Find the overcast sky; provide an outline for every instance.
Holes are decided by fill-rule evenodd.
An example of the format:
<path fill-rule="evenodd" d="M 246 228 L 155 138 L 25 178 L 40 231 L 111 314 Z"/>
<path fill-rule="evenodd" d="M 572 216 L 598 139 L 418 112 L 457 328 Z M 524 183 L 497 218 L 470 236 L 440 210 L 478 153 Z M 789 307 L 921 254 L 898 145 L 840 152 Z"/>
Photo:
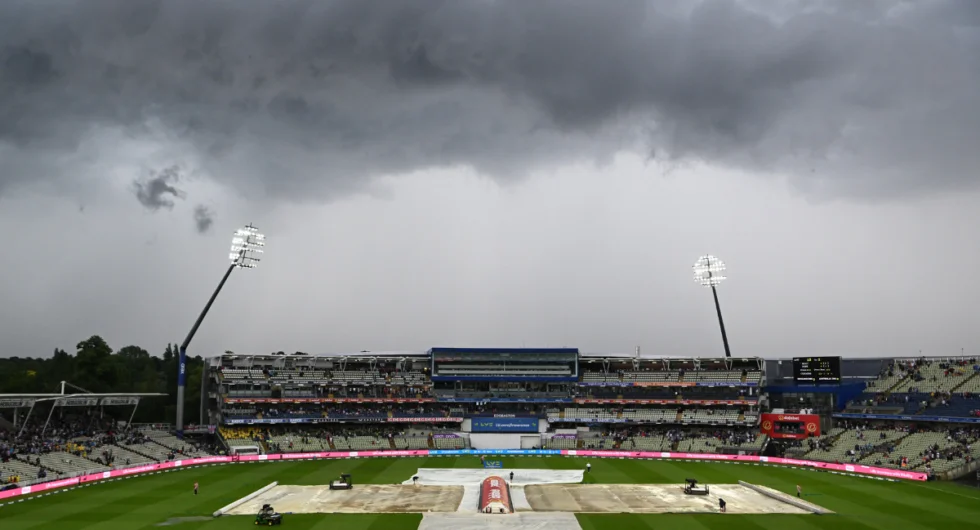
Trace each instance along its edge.
<path fill-rule="evenodd" d="M 631 352 L 639 345 L 644 355 L 712 356 L 724 354 L 710 292 L 694 283 L 691 268 L 698 255 L 712 253 L 727 261 L 730 278 L 718 289 L 734 356 L 980 354 L 980 274 L 980 1 L 786 0 L 639 1 L 617 0 L 211 1 L 78 1 L 8 0 L 0 2 L 0 225 L 3 235 L 0 287 L 0 356 L 42 356 L 99 333 L 116 349 L 133 343 L 159 354 L 166 343 L 181 341 L 225 270 L 231 232 L 250 221 L 268 235 L 267 253 L 259 269 L 235 271 L 191 347 L 191 354 L 421 350 L 434 346 L 572 346 L 588 352 Z"/>

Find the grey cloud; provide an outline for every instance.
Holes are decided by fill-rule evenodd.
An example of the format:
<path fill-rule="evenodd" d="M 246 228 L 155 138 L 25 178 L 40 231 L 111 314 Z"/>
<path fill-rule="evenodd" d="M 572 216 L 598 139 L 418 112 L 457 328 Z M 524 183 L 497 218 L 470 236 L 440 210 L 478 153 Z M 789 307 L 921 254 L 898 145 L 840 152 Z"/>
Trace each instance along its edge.
<path fill-rule="evenodd" d="M 203 173 L 249 193 L 303 200 L 362 190 L 368 176 L 439 166 L 468 165 L 499 178 L 516 178 L 539 166 L 579 159 L 603 159 L 620 150 L 637 150 L 670 162 L 692 160 L 790 174 L 801 189 L 817 194 L 871 197 L 973 186 L 980 153 L 974 146 L 980 128 L 980 3 L 949 0 L 926 3 L 829 1 L 810 2 L 617 0 L 467 1 L 416 0 L 411 2 L 315 1 L 214 3 L 130 0 L 93 2 L 0 2 L 0 140 L 26 156 L 38 149 L 71 150 L 96 126 L 122 127 L 135 137 L 144 137 L 146 124 L 154 119 L 191 150 Z M 29 171 L 6 171 L 5 164 L 26 164 L 15 157 L 0 158 L 0 179 L 34 179 Z"/>
<path fill-rule="evenodd" d="M 214 222 L 214 211 L 203 205 L 199 205 L 194 208 L 193 217 L 197 231 L 200 233 L 205 233 L 210 229 Z"/>
<path fill-rule="evenodd" d="M 174 199 L 182 199 L 186 196 L 184 192 L 176 188 L 175 184 L 180 180 L 181 172 L 180 167 L 175 165 L 159 171 L 153 171 L 145 178 L 134 182 L 135 195 L 138 201 L 149 210 L 155 211 L 163 208 L 168 210 L 174 208 Z"/>

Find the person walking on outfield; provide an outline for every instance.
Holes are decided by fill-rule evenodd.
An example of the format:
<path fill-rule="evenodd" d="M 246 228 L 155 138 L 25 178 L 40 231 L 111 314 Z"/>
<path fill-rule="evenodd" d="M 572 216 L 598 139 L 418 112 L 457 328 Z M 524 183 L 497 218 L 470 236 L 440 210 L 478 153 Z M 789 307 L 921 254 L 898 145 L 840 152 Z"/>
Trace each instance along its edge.
<path fill-rule="evenodd" d="M 198 482 L 195 482 L 193 486 L 193 493 L 194 495 L 198 495 L 199 486 Z"/>
<path fill-rule="evenodd" d="M 586 470 L 587 473 L 591 471 L 591 464 L 589 463 L 587 463 Z"/>
<path fill-rule="evenodd" d="M 800 498 L 801 498 L 802 490 L 800 485 L 797 485 L 796 487 L 797 493 L 797 497 Z"/>

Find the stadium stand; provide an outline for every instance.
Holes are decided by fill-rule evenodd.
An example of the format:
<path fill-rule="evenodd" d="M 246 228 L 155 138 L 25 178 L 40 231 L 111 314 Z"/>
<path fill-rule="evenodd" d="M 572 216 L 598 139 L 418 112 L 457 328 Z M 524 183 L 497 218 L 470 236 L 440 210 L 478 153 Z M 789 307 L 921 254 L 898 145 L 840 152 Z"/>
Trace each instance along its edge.
<path fill-rule="evenodd" d="M 506 362 L 492 352 L 448 349 L 440 353 L 441 367 L 433 353 L 421 354 L 329 356 L 225 355 L 208 360 L 206 411 L 221 452 L 256 447 L 261 453 L 479 448 L 480 438 L 464 428 L 467 421 L 497 417 L 533 426 L 520 436 L 521 445 L 555 449 L 613 449 L 708 453 L 789 454 L 810 460 L 873 465 L 956 474 L 980 456 L 977 430 L 973 425 L 924 421 L 932 417 L 980 419 L 980 368 L 974 359 L 861 360 L 862 374 L 847 402 L 823 407 L 821 436 L 810 436 L 803 430 L 773 443 L 761 430 L 761 413 L 798 414 L 804 400 L 773 409 L 767 389 L 767 363 L 759 359 L 645 359 L 609 356 L 579 356 L 570 364 L 568 350 L 510 350 Z M 0 477 L 55 477 L 205 454 L 203 441 L 192 443 L 164 429 L 145 428 L 115 432 L 106 426 L 85 430 L 58 423 L 39 446 L 29 447 L 20 440 L 13 454 L 10 434 L 0 440 L 0 457 L 9 452 L 0 466 Z M 842 411 L 868 417 L 860 421 L 830 416 Z M 768 431 L 776 439 L 789 431 Z"/>

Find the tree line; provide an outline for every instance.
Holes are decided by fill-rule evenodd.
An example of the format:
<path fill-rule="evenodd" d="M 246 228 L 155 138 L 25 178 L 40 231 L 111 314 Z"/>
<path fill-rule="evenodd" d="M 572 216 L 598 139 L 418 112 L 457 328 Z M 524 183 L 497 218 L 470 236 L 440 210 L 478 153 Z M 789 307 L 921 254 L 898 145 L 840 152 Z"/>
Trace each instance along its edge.
<path fill-rule="evenodd" d="M 175 402 L 179 365 L 179 348 L 177 344 L 167 344 L 161 356 L 153 355 L 141 347 L 129 344 L 115 352 L 102 337 L 96 335 L 78 343 L 74 354 L 58 348 L 50 358 L 0 358 L 0 393 L 13 394 L 58 393 L 62 380 L 93 393 L 164 393 L 168 396 L 141 399 L 133 422 L 148 423 L 174 423 L 176 416 Z M 204 368 L 204 358 L 196 356 L 187 358 L 187 388 L 185 394 L 185 423 L 199 423 L 202 372 Z M 132 410 L 128 407 L 106 408 L 106 413 L 126 420 Z M 66 393 L 79 393 L 74 389 L 66 388 Z"/>

